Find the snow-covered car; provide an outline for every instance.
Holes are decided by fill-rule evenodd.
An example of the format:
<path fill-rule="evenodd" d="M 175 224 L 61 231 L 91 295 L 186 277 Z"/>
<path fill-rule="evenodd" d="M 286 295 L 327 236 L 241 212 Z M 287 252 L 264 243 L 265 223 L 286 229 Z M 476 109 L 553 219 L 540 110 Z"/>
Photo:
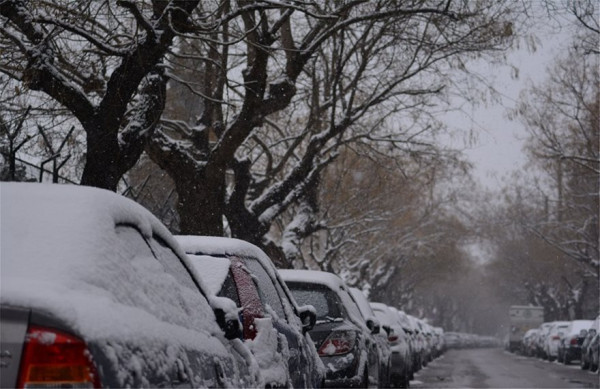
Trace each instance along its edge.
<path fill-rule="evenodd" d="M 581 348 L 581 357 L 580 366 L 583 371 L 591 367 L 592 353 L 593 352 L 592 341 L 595 335 L 600 332 L 600 315 L 596 317 L 596 318 L 588 330 L 587 334 L 582 343 Z"/>
<path fill-rule="evenodd" d="M 453 332 L 445 332 L 444 335 L 445 344 L 446 344 L 448 348 L 452 348 L 456 349 L 461 348 L 461 338 L 459 333 Z"/>
<path fill-rule="evenodd" d="M 596 333 L 592 339 L 590 343 L 590 371 L 600 373 L 599 363 L 600 343 L 600 333 Z"/>
<path fill-rule="evenodd" d="M 556 321 L 553 322 L 545 339 L 544 346 L 544 352 L 546 356 L 549 361 L 555 361 L 558 357 L 558 351 L 561 339 L 566 333 L 566 332 L 569 327 L 570 322 L 566 321 Z"/>
<path fill-rule="evenodd" d="M 569 364 L 573 360 L 580 360 L 581 356 L 581 346 L 589 328 L 590 328 L 593 322 L 592 320 L 575 320 L 570 322 L 568 327 L 565 331 L 564 335 L 561 339 L 558 352 L 559 360 L 565 364 Z"/>
<path fill-rule="evenodd" d="M 370 382 L 369 377 L 377 373 L 379 368 L 377 359 L 373 358 L 374 354 L 368 352 L 371 348 L 367 334 L 371 332 L 366 326 L 357 306 L 352 299 L 343 280 L 334 274 L 326 272 L 305 270 L 278 270 L 298 303 L 303 304 L 312 304 L 316 310 L 317 318 L 316 325 L 310 332 L 326 370 L 325 387 L 367 387 Z"/>
<path fill-rule="evenodd" d="M 417 331 L 415 318 L 408 314 L 403 311 L 397 309 L 393 307 L 390 307 L 397 313 L 400 319 L 399 321 L 404 331 L 408 335 L 409 352 L 411 356 L 412 361 L 411 372 L 411 378 L 413 380 L 414 372 L 419 371 L 421 367 L 420 357 L 418 358 L 416 357 L 416 353 L 414 350 L 416 349 L 415 342 L 417 341 L 417 337 L 416 333 Z"/>
<path fill-rule="evenodd" d="M 177 240 L 211 293 L 234 300 L 239 310 L 243 327 L 243 338 L 259 363 L 265 383 L 268 387 L 321 387 L 324 377 L 324 368 L 308 333 L 317 321 L 313 306 L 298 306 L 268 256 L 258 247 L 242 240 L 228 238 L 193 236 L 175 236 Z"/>
<path fill-rule="evenodd" d="M 433 348 L 433 357 L 436 358 L 440 357 L 445 351 L 446 347 L 444 339 L 444 332 L 443 328 L 439 327 L 433 327 L 432 326 L 434 343 Z"/>
<path fill-rule="evenodd" d="M 535 329 L 531 329 L 527 331 L 523 337 L 522 342 L 522 353 L 526 356 L 535 356 L 536 354 L 535 344 L 537 337 L 539 333 L 539 329 L 537 328 Z"/>
<path fill-rule="evenodd" d="M 546 359 L 547 357 L 544 346 L 546 338 L 552 326 L 552 322 L 545 322 L 540 325 L 539 329 L 539 333 L 535 344 L 536 354 L 539 358 Z"/>
<path fill-rule="evenodd" d="M 385 304 L 375 302 L 370 304 L 377 317 L 383 325 L 389 328 L 388 339 L 392 354 L 390 372 L 391 382 L 393 386 L 400 387 L 408 387 L 410 378 L 414 372 L 408 334 L 404 330 L 400 322 L 400 318 L 397 313 Z"/>
<path fill-rule="evenodd" d="M 148 211 L 136 203 L 112 192 L 84 186 L 35 184 L 1 183 L 0 187 L 1 241 L 0 327 L 2 358 L 1 387 L 156 387 L 160 386 L 227 387 L 262 385 L 260 373 L 247 347 L 239 340 L 240 326 L 232 301 L 207 294 L 207 289 L 193 278 L 191 264 L 168 230 Z"/>
<path fill-rule="evenodd" d="M 382 328 L 380 323 L 372 309 L 366 297 L 360 289 L 356 288 L 349 288 L 350 295 L 356 303 L 359 310 L 363 317 L 368 328 L 371 328 L 374 336 L 374 340 L 377 348 L 379 364 L 378 385 L 380 387 L 389 387 L 390 383 L 391 351 L 388 339 L 387 332 Z"/>

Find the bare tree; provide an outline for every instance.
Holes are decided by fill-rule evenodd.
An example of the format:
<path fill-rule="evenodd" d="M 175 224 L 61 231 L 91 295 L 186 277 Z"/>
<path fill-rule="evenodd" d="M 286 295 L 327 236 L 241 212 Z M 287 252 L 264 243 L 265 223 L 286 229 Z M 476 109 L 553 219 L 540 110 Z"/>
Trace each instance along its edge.
<path fill-rule="evenodd" d="M 417 1 L 402 2 L 380 0 L 373 2 L 288 3 L 276 9 L 271 2 L 241 3 L 225 2 L 213 11 L 223 22 L 207 42 L 192 40 L 171 53 L 173 64 L 196 58 L 203 76 L 187 78 L 173 71 L 168 74 L 172 81 L 183 84 L 202 99 L 195 122 L 166 116 L 149 149 L 152 159 L 173 177 L 179 197 L 178 211 L 181 217 L 181 232 L 195 234 L 222 235 L 228 227 L 234 236 L 260 244 L 280 216 L 293 205 L 303 203 L 297 210 L 310 211 L 313 186 L 318 185 L 324 168 L 336 158 L 340 147 L 353 142 L 383 143 L 415 153 L 422 152 L 419 135 L 433 128 L 427 120 L 426 109 L 430 97 L 440 94 L 451 70 L 463 67 L 467 57 L 506 48 L 512 37 L 510 8 L 505 3 L 491 2 L 466 3 Z M 293 232 L 302 237 L 301 224 L 286 229 L 291 240 Z M 315 228 L 309 223 L 302 225 L 310 230 Z M 396 117 L 405 118 L 400 124 Z"/>
<path fill-rule="evenodd" d="M 600 121 L 600 90 L 599 55 L 583 56 L 577 47 L 569 51 L 567 57 L 559 60 L 551 71 L 548 80 L 544 85 L 531 87 L 522 97 L 517 112 L 530 134 L 528 149 L 531 159 L 547 173 L 552 191 L 544 190 L 545 199 L 540 201 L 540 208 L 545 207 L 544 218 L 530 220 L 528 225 L 538 236 L 570 258 L 586 265 L 591 275 L 597 277 L 600 268 L 599 249 L 599 229 L 598 222 L 600 195 Z"/>
<path fill-rule="evenodd" d="M 198 6 L 198 1 L 162 1 L 134 2 L 130 0 L 78 2 L 67 1 L 33 2 L 18 0 L 2 0 L 0 4 L 1 23 L 0 32 L 3 48 L 0 70 L 4 85 L 15 85 L 19 93 L 27 93 L 37 105 L 43 105 L 49 98 L 61 105 L 65 114 L 76 118 L 86 134 L 86 159 L 80 183 L 115 190 L 121 176 L 134 165 L 163 110 L 166 80 L 162 66 L 164 56 L 176 36 L 191 27 L 190 13 Z M 200 30 L 204 26 L 194 26 Z"/>

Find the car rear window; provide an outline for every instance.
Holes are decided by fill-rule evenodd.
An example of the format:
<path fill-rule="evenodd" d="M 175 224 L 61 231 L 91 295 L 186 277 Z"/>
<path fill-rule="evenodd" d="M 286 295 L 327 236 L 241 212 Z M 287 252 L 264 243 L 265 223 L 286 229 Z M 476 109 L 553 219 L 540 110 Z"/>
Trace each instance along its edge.
<path fill-rule="evenodd" d="M 342 306 L 341 301 L 337 295 L 327 287 L 321 285 L 291 282 L 287 282 L 288 287 L 297 303 L 300 305 L 311 305 L 316 309 L 317 319 L 319 320 L 341 318 L 345 318 L 345 312 Z"/>
<path fill-rule="evenodd" d="M 127 225 L 116 225 L 115 230 L 117 240 L 112 242 L 111 248 L 118 257 L 118 264 L 110 269 L 111 277 L 105 277 L 99 280 L 90 280 L 89 282 L 103 289 L 110 290 L 116 301 L 143 309 L 164 321 L 195 329 L 206 328 L 214 328 L 213 315 L 212 310 L 179 257 L 166 245 L 159 239 L 145 239 L 135 227 Z"/>
<path fill-rule="evenodd" d="M 256 279 L 256 285 L 261 299 L 266 308 L 265 312 L 269 312 L 267 305 L 274 311 L 277 316 L 283 320 L 286 320 L 286 317 L 280 296 L 274 284 L 274 280 L 270 277 L 259 261 L 254 258 L 244 258 L 244 262 L 250 272 Z"/>

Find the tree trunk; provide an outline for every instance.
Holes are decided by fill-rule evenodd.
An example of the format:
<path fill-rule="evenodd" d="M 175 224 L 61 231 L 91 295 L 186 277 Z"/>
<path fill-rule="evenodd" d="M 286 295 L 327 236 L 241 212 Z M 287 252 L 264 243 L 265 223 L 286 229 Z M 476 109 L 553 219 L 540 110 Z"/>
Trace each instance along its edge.
<path fill-rule="evenodd" d="M 191 235 L 224 236 L 224 227 L 223 222 L 225 190 L 225 169 L 204 169 L 201 171 L 197 171 L 193 174 L 186 174 L 174 172 L 168 172 L 173 177 L 187 178 L 177 180 L 178 203 L 177 208 L 180 218 L 180 234 Z"/>
<path fill-rule="evenodd" d="M 95 128 L 91 130 L 85 127 L 87 138 L 87 147 L 86 160 L 81 180 L 81 185 L 91 186 L 116 191 L 122 173 L 119 172 L 118 164 L 119 158 L 119 148 L 117 136 L 109 133 L 103 133 L 102 128 Z M 93 120 L 90 122 L 97 122 L 99 121 Z M 102 127 L 100 123 L 97 127 Z"/>

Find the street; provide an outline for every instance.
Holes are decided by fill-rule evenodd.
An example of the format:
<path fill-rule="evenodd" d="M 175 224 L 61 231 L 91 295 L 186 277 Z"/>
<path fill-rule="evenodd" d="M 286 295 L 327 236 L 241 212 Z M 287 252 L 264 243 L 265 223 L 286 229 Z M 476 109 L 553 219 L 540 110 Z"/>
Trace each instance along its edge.
<path fill-rule="evenodd" d="M 450 349 L 440 358 L 431 363 L 416 375 L 414 380 L 410 382 L 411 387 L 420 389 L 431 388 L 599 388 L 599 374 L 582 371 L 577 363 L 567 366 L 553 362 L 544 361 L 534 358 L 529 358 L 509 353 L 500 348 L 488 348 L 484 349 Z"/>

